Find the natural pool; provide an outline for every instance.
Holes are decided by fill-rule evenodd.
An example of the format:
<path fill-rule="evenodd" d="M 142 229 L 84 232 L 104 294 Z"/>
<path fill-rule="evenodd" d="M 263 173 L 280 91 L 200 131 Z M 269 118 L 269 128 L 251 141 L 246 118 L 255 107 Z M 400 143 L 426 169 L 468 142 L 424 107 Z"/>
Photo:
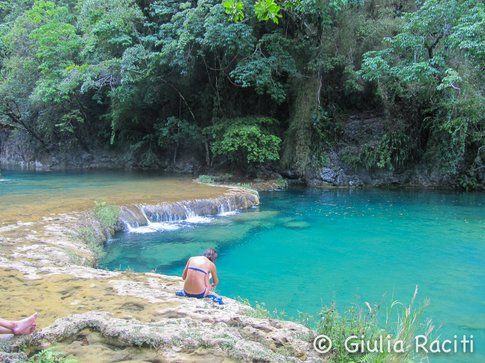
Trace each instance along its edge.
<path fill-rule="evenodd" d="M 114 204 L 146 203 L 166 201 L 171 202 L 183 199 L 204 198 L 210 198 L 220 195 L 223 191 L 219 188 L 193 183 L 190 177 L 172 176 L 162 176 L 156 173 L 139 173 L 108 170 L 100 171 L 35 172 L 12 170 L 2 170 L 0 177 L 0 225 L 22 221 L 28 221 L 37 220 L 48 214 L 85 210 L 93 208 L 95 201 L 103 201 Z"/>
<path fill-rule="evenodd" d="M 108 244 L 103 268 L 154 271 L 166 274 L 180 274 L 187 257 L 215 245 L 221 252 L 217 263 L 221 279 L 219 292 L 227 296 L 247 298 L 252 302 L 264 302 L 269 309 L 285 310 L 292 317 L 299 311 L 316 313 L 322 305 L 335 301 L 340 311 L 354 303 L 362 305 L 364 301 L 387 304 L 395 298 L 407 303 L 413 293 L 415 284 L 420 285 L 419 300 L 429 297 L 432 303 L 427 312 L 437 325 L 444 324 L 440 330 L 442 336 L 474 334 L 476 352 L 473 356 L 447 358 L 451 362 L 484 361 L 485 321 L 485 209 L 485 194 L 429 191 L 341 190 L 294 189 L 286 192 L 261 193 L 262 204 L 259 208 L 212 218 L 195 217 L 185 222 L 163 224 L 164 232 L 120 234 Z M 220 189 L 193 184 L 189 178 L 163 177 L 159 175 L 115 172 L 73 172 L 39 173 L 3 171 L 0 180 L 0 225 L 37 219 L 47 214 L 92 208 L 95 199 L 120 204 L 213 197 L 221 194 Z"/>
<path fill-rule="evenodd" d="M 429 191 L 331 190 L 296 189 L 284 192 L 261 193 L 261 207 L 237 214 L 210 218 L 201 218 L 187 222 L 169 224 L 163 232 L 147 233 L 122 233 L 109 242 L 103 267 L 111 269 L 129 269 L 180 275 L 187 257 L 200 253 L 209 246 L 215 246 L 221 251 L 217 264 L 221 281 L 218 291 L 225 296 L 246 298 L 253 302 L 264 302 L 268 308 L 282 310 L 292 317 L 299 311 L 316 314 L 322 305 L 335 301 L 339 309 L 366 302 L 387 304 L 396 299 L 408 303 L 416 285 L 420 286 L 418 300 L 431 299 L 427 313 L 440 328 L 441 336 L 451 338 L 455 335 L 475 335 L 475 354 L 466 356 L 440 357 L 450 361 L 483 361 L 485 333 L 485 194 Z"/>

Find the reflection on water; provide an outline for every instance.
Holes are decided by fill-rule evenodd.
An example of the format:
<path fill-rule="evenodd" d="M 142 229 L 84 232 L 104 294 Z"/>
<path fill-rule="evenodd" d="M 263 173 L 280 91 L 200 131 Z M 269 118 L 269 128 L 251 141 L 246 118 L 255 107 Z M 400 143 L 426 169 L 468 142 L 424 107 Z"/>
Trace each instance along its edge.
<path fill-rule="evenodd" d="M 282 310 L 294 316 L 300 311 L 316 314 L 322 305 L 335 301 L 341 309 L 355 303 L 389 303 L 395 299 L 408 302 L 413 293 L 415 286 L 419 285 L 419 299 L 430 298 L 431 304 L 427 312 L 438 326 L 443 325 L 440 331 L 442 336 L 474 334 L 477 353 L 470 357 L 453 356 L 452 361 L 482 361 L 485 341 L 485 221 L 485 194 L 463 194 L 459 193 L 368 190 L 346 191 L 294 190 L 286 192 L 262 194 L 261 207 L 230 216 L 213 218 L 210 224 L 187 223 L 176 230 L 143 234 L 120 234 L 108 246 L 104 266 L 111 269 L 132 269 L 136 271 L 155 271 L 166 274 L 180 274 L 188 256 L 199 254 L 208 247 L 216 246 L 221 252 L 217 263 L 221 280 L 219 292 L 232 297 L 244 297 L 253 302 L 265 302 L 268 308 Z"/>
<path fill-rule="evenodd" d="M 221 194 L 221 189 L 197 184 L 187 177 L 165 177 L 154 174 L 107 171 L 103 172 L 22 172 L 2 171 L 2 176 L 0 180 L 0 225 L 15 222 L 19 220 L 26 221 L 36 220 L 47 214 L 82 210 L 91 208 L 96 200 L 117 204 L 126 204 L 147 202 L 176 201 L 185 199 L 210 198 Z"/>

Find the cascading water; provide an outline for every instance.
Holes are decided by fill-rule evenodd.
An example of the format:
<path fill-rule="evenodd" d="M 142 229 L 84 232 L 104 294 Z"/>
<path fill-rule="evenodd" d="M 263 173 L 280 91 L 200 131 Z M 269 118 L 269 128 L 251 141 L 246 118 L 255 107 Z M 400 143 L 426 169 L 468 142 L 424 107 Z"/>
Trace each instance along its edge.
<path fill-rule="evenodd" d="M 210 216 L 235 214 L 240 209 L 250 208 L 259 204 L 259 197 L 257 193 L 251 191 L 241 190 L 234 190 L 220 197 L 212 199 L 203 199 L 153 205 L 145 205 L 141 204 L 121 207 L 120 220 L 124 230 L 129 232 L 144 233 L 167 230 L 174 230 L 179 228 L 181 223 L 207 223 L 211 221 Z"/>
<path fill-rule="evenodd" d="M 431 318 L 436 329 L 433 333 L 447 340 L 455 335 L 474 335 L 476 341 L 485 341 L 485 326 L 479 318 L 483 315 L 484 285 L 485 238 L 483 233 L 485 196 L 479 193 L 456 193 L 435 191 L 363 189 L 343 190 L 298 189 L 266 194 L 257 212 L 242 213 L 193 228 L 181 228 L 175 231 L 141 235 L 125 233 L 108 245 L 102 266 L 111 269 L 129 269 L 139 272 L 155 271 L 167 275 L 180 275 L 188 258 L 212 246 L 221 252 L 217 267 L 221 280 L 217 293 L 230 297 L 241 297 L 254 303 L 264 300 L 270 310 L 284 311 L 290 316 L 298 318 L 300 311 L 317 317 L 324 304 L 330 306 L 335 302 L 339 311 L 367 309 L 365 302 L 378 303 L 381 307 L 380 316 L 394 321 L 402 312 L 401 306 L 392 301 L 400 301 L 407 305 L 418 284 L 419 291 L 414 307 L 419 309 L 425 299 L 430 297 L 430 304 L 422 313 L 418 334 L 425 332 L 427 318 Z M 477 349 L 473 354 L 463 357 L 452 355 L 447 362 L 485 362 L 485 354 Z M 234 200 L 219 200 L 218 213 L 235 209 Z M 281 271 L 285 272 L 283 285 Z M 432 362 L 444 362 L 433 358 Z"/>

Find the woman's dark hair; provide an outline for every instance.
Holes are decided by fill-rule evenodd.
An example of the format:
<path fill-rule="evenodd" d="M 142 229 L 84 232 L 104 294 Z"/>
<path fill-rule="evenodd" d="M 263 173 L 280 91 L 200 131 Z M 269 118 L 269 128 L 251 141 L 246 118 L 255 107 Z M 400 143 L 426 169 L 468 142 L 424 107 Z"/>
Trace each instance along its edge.
<path fill-rule="evenodd" d="M 204 256 L 210 260 L 212 262 L 214 262 L 218 255 L 215 249 L 211 248 L 209 248 L 204 252 Z"/>

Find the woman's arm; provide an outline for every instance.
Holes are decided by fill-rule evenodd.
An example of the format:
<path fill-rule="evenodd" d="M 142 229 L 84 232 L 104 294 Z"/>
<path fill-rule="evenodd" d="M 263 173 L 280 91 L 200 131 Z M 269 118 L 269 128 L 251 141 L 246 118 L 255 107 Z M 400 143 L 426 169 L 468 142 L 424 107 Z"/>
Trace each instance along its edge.
<path fill-rule="evenodd" d="M 191 258 L 189 258 L 183 271 L 182 275 L 182 279 L 185 280 L 187 276 L 187 272 L 189 264 Z"/>
<path fill-rule="evenodd" d="M 210 269 L 212 276 L 213 284 L 212 282 L 212 287 L 213 289 L 218 285 L 219 281 L 217 273 L 217 270 L 215 264 L 212 263 L 211 269 Z"/>

